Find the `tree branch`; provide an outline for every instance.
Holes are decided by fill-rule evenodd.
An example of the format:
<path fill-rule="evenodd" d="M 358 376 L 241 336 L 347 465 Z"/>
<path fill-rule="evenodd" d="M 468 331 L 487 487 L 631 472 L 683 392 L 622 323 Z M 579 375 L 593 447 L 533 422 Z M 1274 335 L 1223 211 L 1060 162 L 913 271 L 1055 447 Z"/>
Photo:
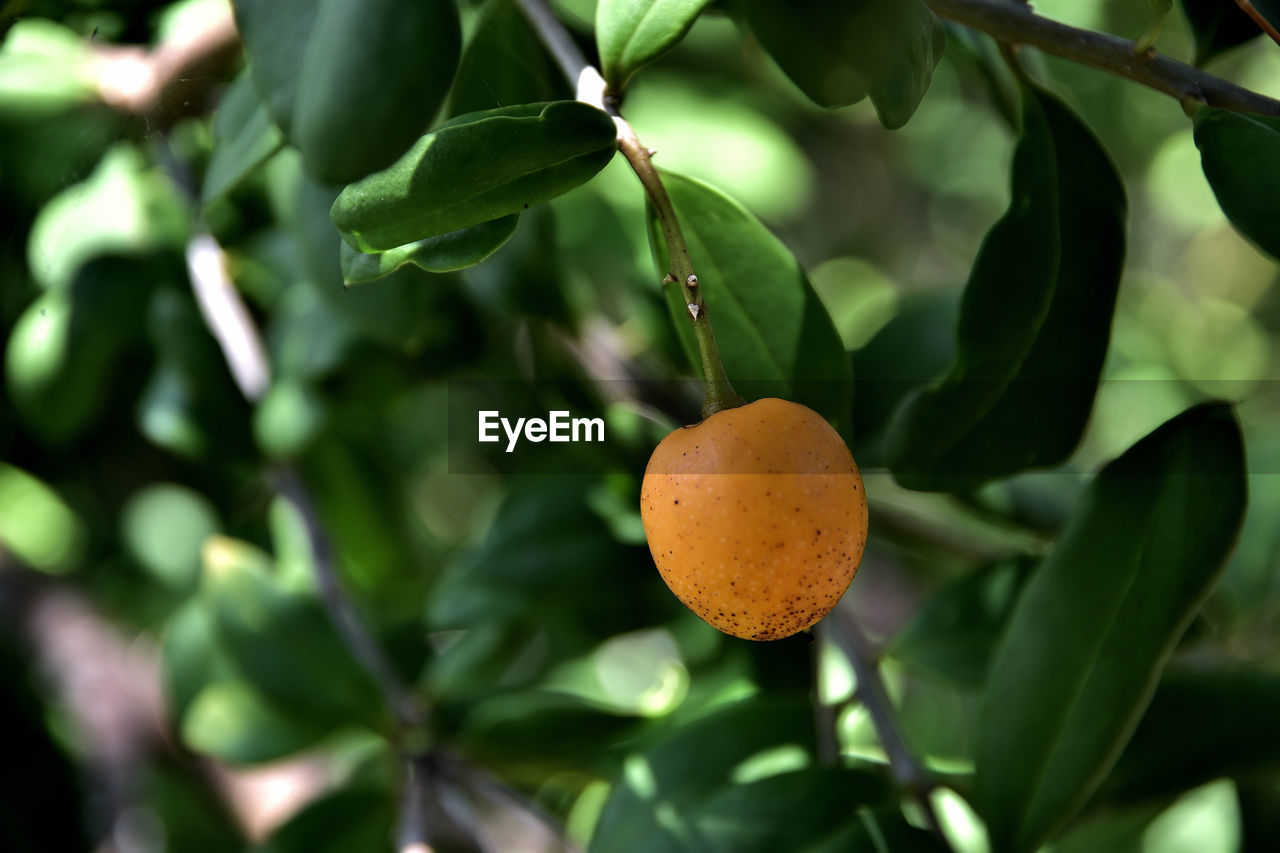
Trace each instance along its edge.
<path fill-rule="evenodd" d="M 1251 0 L 1235 0 L 1237 6 L 1246 14 L 1274 41 L 1280 44 L 1280 31 L 1252 4 Z"/>
<path fill-rule="evenodd" d="M 1259 94 L 1189 65 L 1155 53 L 1139 53 L 1134 42 L 1112 35 L 1076 28 L 1035 14 L 1028 6 L 1003 0 L 926 0 L 927 5 L 939 16 L 988 34 L 1001 42 L 1030 46 L 1061 57 L 1124 77 L 1184 101 L 1202 102 L 1210 106 L 1239 112 L 1280 115 L 1280 101 Z"/>
<path fill-rule="evenodd" d="M 857 682 L 856 698 L 867 710 L 890 765 L 890 769 L 897 784 L 917 802 L 929 827 L 949 850 L 950 845 L 930 800 L 930 795 L 937 786 L 928 772 L 909 746 L 899 724 L 884 682 L 877 665 L 878 653 L 851 615 L 838 605 L 817 627 L 841 649 L 853 667 Z"/>
<path fill-rule="evenodd" d="M 618 128 L 618 146 L 645 190 L 663 234 L 670 258 L 670 268 L 663 281 L 664 285 L 676 284 L 681 288 L 682 298 L 692 323 L 698 346 L 705 387 L 705 395 L 702 413 L 704 418 L 720 410 L 742 405 L 745 401 L 734 389 L 724 369 L 719 353 L 706 304 L 690 259 L 686 241 L 675 210 L 658 171 L 651 162 L 655 151 L 643 145 L 632 127 L 618 112 L 615 99 L 609 92 L 598 70 L 590 66 L 567 30 L 543 0 L 514 0 L 541 40 L 545 44 L 567 79 L 576 86 L 578 99 L 609 112 Z"/>

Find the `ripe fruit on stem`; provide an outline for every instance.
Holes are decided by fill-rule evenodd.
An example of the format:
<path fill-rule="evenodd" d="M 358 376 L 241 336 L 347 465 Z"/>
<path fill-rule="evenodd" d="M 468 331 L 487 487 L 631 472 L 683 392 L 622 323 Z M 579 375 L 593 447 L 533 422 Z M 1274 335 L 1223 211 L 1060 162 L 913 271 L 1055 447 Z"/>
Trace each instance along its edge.
<path fill-rule="evenodd" d="M 865 493 L 857 466 L 839 434 L 815 411 L 795 403 L 768 397 L 743 406 L 722 410 L 696 425 L 676 429 L 662 440 L 651 457 L 642 483 L 641 514 L 651 553 L 665 582 L 685 605 L 720 631 L 745 639 L 770 640 L 789 636 L 813 625 L 834 607 L 853 579 L 865 546 L 868 520 Z"/>

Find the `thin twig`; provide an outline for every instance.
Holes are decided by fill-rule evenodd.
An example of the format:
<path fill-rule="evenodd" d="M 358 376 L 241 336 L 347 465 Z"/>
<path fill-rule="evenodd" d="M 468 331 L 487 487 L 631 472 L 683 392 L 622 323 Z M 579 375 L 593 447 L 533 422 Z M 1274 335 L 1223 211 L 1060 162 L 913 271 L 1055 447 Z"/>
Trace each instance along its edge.
<path fill-rule="evenodd" d="M 853 667 L 857 682 L 857 698 L 867 710 L 890 765 L 891 772 L 897 784 L 917 802 L 929 827 L 945 845 L 950 846 L 929 796 L 937 786 L 929 773 L 910 747 L 902 731 L 877 664 L 879 655 L 871 642 L 861 630 L 853 616 L 838 606 L 819 625 L 819 629 L 841 649 Z"/>
<path fill-rule="evenodd" d="M 1027 6 L 1002 0 L 925 0 L 938 16 L 986 33 L 1002 42 L 1031 46 L 1064 58 L 1122 76 L 1183 101 L 1190 100 L 1237 112 L 1280 115 L 1280 102 L 1229 82 L 1217 76 L 1159 54 L 1138 54 L 1132 41 L 1108 34 L 1077 28 L 1037 15 Z"/>
<path fill-rule="evenodd" d="M 1235 0 L 1237 6 L 1246 14 L 1274 41 L 1280 44 L 1280 33 L 1272 22 L 1265 17 L 1253 4 L 1250 0 Z"/>

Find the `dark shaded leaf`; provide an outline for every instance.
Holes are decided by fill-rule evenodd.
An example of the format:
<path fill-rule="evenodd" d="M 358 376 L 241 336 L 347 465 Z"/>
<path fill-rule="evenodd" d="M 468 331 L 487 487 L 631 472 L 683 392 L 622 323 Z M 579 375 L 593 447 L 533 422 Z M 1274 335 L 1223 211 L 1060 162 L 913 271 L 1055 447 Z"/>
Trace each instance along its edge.
<path fill-rule="evenodd" d="M 1174 795 L 1225 776 L 1275 771 L 1280 765 L 1280 740 L 1274 736 L 1276 720 L 1280 719 L 1280 676 L 1259 670 L 1231 669 L 1216 670 L 1184 668 L 1172 669 L 1165 674 L 1135 732 L 1100 789 L 1100 796 L 1130 799 Z"/>
<path fill-rule="evenodd" d="M 1274 166 L 1280 154 L 1280 116 L 1269 116 L 1242 114 L 1205 106 L 1195 113 L 1195 142 L 1200 151 L 1204 172 L 1223 211 L 1239 231 L 1274 258 L 1280 259 L 1280 232 L 1275 228 L 1280 214 L 1280 176 Z"/>
<path fill-rule="evenodd" d="M 850 361 L 831 319 L 793 254 L 741 205 L 709 185 L 671 173 L 662 176 L 678 216 L 715 331 L 718 347 L 729 378 L 747 399 L 773 396 L 805 404 L 841 426 L 848 417 L 852 381 Z M 678 286 L 667 286 L 667 299 L 671 314 L 692 363 L 700 365 L 688 311 Z M 660 273 L 670 269 L 665 243 L 651 211 L 650 241 Z"/>
<path fill-rule="evenodd" d="M 462 46 L 460 26 L 454 0 L 236 0 L 237 21 L 250 61 L 250 72 L 271 114 L 303 156 L 307 170 L 322 180 L 334 183 L 350 182 L 392 163 L 427 127 L 448 95 Z"/>
<path fill-rule="evenodd" d="M 252 853 L 388 853 L 393 851 L 393 829 L 395 818 L 395 798 L 390 792 L 371 789 L 347 789 L 324 795 L 311 802 L 272 833 L 268 840 L 252 849 Z"/>
<path fill-rule="evenodd" d="M 473 266 L 483 261 L 500 248 L 514 233 L 518 224 L 519 214 L 504 217 L 424 239 L 380 253 L 368 254 L 353 248 L 345 242 L 341 244 L 340 257 L 344 279 L 347 284 L 363 283 L 384 277 L 404 265 L 411 263 L 428 272 L 438 273 L 454 271 Z"/>
<path fill-rule="evenodd" d="M 463 53 L 446 109 L 450 117 L 517 104 L 572 99 L 574 92 L 530 26 L 527 19 L 512 0 L 495 0 L 482 7 L 475 29 Z"/>
<path fill-rule="evenodd" d="M 1246 499 L 1242 437 L 1231 410 L 1221 405 L 1200 405 L 1167 422 L 1101 471 L 1084 496 L 1051 556 L 1032 574 L 994 657 L 982 703 L 978 738 L 974 803 L 988 825 L 995 851 L 1032 851 L 1081 807 L 1114 762 L 1151 697 L 1164 662 L 1215 581 L 1238 532 Z"/>
<path fill-rule="evenodd" d="M 366 252 L 386 251 L 422 239 L 502 217 L 545 202 L 587 181 L 606 165 L 616 151 L 616 130 L 612 119 L 602 111 L 578 101 L 560 101 L 543 104 L 530 104 L 459 116 L 423 138 L 391 167 L 347 187 L 338 197 L 330 213 L 334 223 L 352 245 Z"/>
<path fill-rule="evenodd" d="M 605 0 L 600 0 L 596 8 L 596 38 L 604 79 L 615 92 L 621 92 L 632 74 L 670 49 L 683 38 L 711 0 Z"/>
<path fill-rule="evenodd" d="M 900 407 L 888 432 L 887 456 L 897 481 L 909 488 L 932 491 L 972 489 L 984 481 L 1063 461 L 1074 450 L 1088 420 L 1108 342 L 1113 309 L 1123 264 L 1125 197 L 1116 169 L 1089 130 L 1054 97 L 1030 87 L 1023 87 L 1023 132 L 1014 155 L 1011 207 L 987 234 L 973 267 L 960 310 L 957 357 L 949 373 L 936 387 L 915 392 Z"/>
<path fill-rule="evenodd" d="M 235 679 L 208 684 L 195 695 L 181 721 L 180 729 L 183 742 L 193 751 L 233 764 L 250 764 L 272 761 L 312 746 L 330 731 L 331 727 L 316 723 L 272 702 L 243 680 Z"/>
<path fill-rule="evenodd" d="M 893 657 L 910 666 L 932 671 L 967 687 L 980 688 L 985 680 L 991 657 L 1021 588 L 1031 569 L 1030 562 L 1008 561 L 981 568 L 944 587 L 928 600 L 895 638 L 889 650 Z"/>
<path fill-rule="evenodd" d="M 1231 0 L 1178 0 L 1192 32 L 1195 49 L 1194 63 L 1200 67 L 1216 56 L 1257 36 L 1261 33 L 1256 23 Z"/>
<path fill-rule="evenodd" d="M 851 0 L 841 3 L 812 0 L 782 4 L 769 0 L 738 0 L 753 33 L 787 75 L 814 102 L 827 107 L 848 106 L 870 95 L 882 123 L 889 128 L 899 128 L 909 120 L 928 88 L 932 73 L 942 54 L 946 39 L 942 24 L 921 0 Z"/>
<path fill-rule="evenodd" d="M 266 109 L 261 103 L 249 75 L 246 71 L 238 77 L 227 90 L 214 116 L 215 145 L 205 174 L 202 190 L 202 201 L 207 204 L 229 192 L 274 154 L 284 143 L 283 135 L 271 121 Z"/>

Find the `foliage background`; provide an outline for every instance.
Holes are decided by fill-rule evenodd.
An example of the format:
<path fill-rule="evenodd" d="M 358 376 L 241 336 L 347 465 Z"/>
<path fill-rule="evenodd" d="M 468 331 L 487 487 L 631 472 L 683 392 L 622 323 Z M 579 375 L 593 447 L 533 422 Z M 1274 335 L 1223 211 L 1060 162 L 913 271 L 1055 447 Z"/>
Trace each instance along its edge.
<path fill-rule="evenodd" d="M 436 849 L 818 849 L 916 849 L 931 842 L 909 797 L 905 813 L 848 663 L 829 637 L 756 645 L 724 638 L 688 614 L 662 587 L 644 547 L 635 497 L 650 448 L 690 413 L 688 396 L 626 399 L 624 377 L 668 381 L 690 373 L 654 271 L 642 192 L 620 156 L 582 187 L 523 214 L 515 235 L 484 264 L 451 274 L 404 268 L 388 279 L 344 290 L 329 208 L 340 187 L 316 181 L 293 149 L 220 152 L 241 54 L 181 77 L 180 97 L 141 111 L 110 96 L 104 58 L 118 45 L 157 45 L 226 14 L 220 0 L 9 3 L 0 62 L 0 328 L 4 329 L 6 384 L 0 403 L 0 686 L 12 754 L 0 798 L 0 845 L 7 850 L 384 850 L 401 818 L 405 754 L 426 786 Z M 1024 51 L 1023 65 L 1089 125 L 1116 164 L 1128 196 L 1127 253 L 1100 389 L 1083 439 L 1067 461 L 956 495 L 907 491 L 885 470 L 884 430 L 903 392 L 945 372 L 954 348 L 957 304 L 984 235 L 1009 204 L 1015 83 L 987 38 L 955 26 L 922 105 L 901 130 L 885 131 L 868 101 L 834 111 L 812 105 L 725 10 L 713 4 L 674 49 L 633 78 L 622 109 L 663 168 L 717 185 L 761 219 L 806 270 L 854 365 L 853 413 L 841 425 L 864 469 L 873 522 L 869 552 L 843 607 L 887 653 L 880 665 L 906 738 L 939 786 L 931 797 L 956 848 L 986 850 L 970 795 L 988 662 L 1021 587 L 1054 543 L 1096 471 L 1170 418 L 1205 398 L 1234 402 L 1247 450 L 1249 504 L 1232 557 L 1179 645 L 1137 734 L 1079 816 L 1052 839 L 1052 850 L 1260 850 L 1280 847 L 1277 533 L 1280 487 L 1276 336 L 1280 321 L 1275 262 L 1232 228 L 1205 180 L 1189 120 L 1168 97 L 1080 65 Z M 496 378 L 607 421 L 611 443 L 459 474 L 445 415 L 452 390 Z M 297 473 L 333 546 L 342 583 L 404 682 L 431 708 L 427 726 L 405 728 L 332 630 L 313 585 L 306 513 L 278 495 L 282 464 Z M 256 407 L 243 399 L 193 300 L 183 253 L 200 226 L 213 234 L 266 342 L 274 384 Z M 505 17 L 487 54 L 465 54 L 445 112 L 494 107 L 507 86 L 536 86 L 545 98 L 571 97 L 550 61 Z M 1134 38 L 1150 24 L 1144 3 L 1043 0 L 1041 15 Z M 1280 47 L 1258 37 L 1209 61 L 1212 72 L 1280 98 Z M 1196 49 L 1182 14 L 1165 18 L 1158 49 L 1188 60 Z M 461 7 L 468 40 L 511 9 L 498 2 Z M 567 0 L 555 9 L 590 46 L 594 4 Z M 209 193 L 228 161 L 245 179 Z"/>

